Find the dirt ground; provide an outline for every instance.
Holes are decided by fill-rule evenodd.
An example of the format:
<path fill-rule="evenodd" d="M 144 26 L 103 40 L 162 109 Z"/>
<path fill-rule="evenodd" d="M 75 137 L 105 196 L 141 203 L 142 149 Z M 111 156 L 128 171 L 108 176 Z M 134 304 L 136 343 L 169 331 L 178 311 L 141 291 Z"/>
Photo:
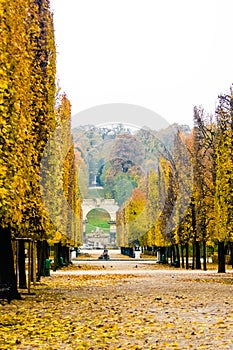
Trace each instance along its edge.
<path fill-rule="evenodd" d="M 41 282 L 31 289 L 35 293 L 31 295 L 24 294 L 22 301 L 14 301 L 9 305 L 4 302 L 0 307 L 0 349 L 65 349 L 69 350 L 90 349 L 139 349 L 143 350 L 156 349 L 233 349 L 233 272 L 229 271 L 225 274 L 218 274 L 213 271 L 189 271 L 177 269 L 163 268 L 157 264 L 118 262 L 77 262 L 75 266 L 52 272 L 50 277 L 44 277 Z"/>

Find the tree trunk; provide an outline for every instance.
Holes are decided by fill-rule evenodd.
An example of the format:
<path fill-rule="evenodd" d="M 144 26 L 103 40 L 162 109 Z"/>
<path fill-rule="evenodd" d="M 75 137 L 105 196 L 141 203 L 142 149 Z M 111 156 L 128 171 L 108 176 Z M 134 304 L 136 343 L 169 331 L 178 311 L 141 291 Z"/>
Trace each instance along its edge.
<path fill-rule="evenodd" d="M 207 269 L 207 262 L 206 259 L 207 261 L 206 250 L 206 241 L 203 241 L 203 268 L 205 272 Z"/>
<path fill-rule="evenodd" d="M 172 262 L 175 263 L 177 257 L 176 256 L 176 251 L 174 243 L 172 246 Z"/>
<path fill-rule="evenodd" d="M 231 241 L 230 243 L 230 263 L 233 269 L 233 244 Z"/>
<path fill-rule="evenodd" d="M 192 220 L 192 226 L 194 235 L 194 239 L 192 247 L 193 247 L 192 262 L 192 269 L 195 269 L 196 267 L 196 262 L 195 258 L 196 254 L 195 247 L 196 249 L 196 239 L 197 235 L 196 228 L 196 211 L 194 198 L 192 196 L 191 204 Z"/>
<path fill-rule="evenodd" d="M 61 254 L 63 259 L 63 263 L 66 264 L 67 260 L 66 262 L 66 247 L 64 246 L 62 246 L 62 254 Z"/>
<path fill-rule="evenodd" d="M 60 254 L 59 252 L 59 258 L 60 256 L 59 261 L 60 267 L 62 267 L 64 265 L 65 261 L 64 251 L 64 247 L 61 245 L 60 244 L 59 250 Z"/>
<path fill-rule="evenodd" d="M 33 241 L 33 283 L 35 287 L 36 285 L 36 279 L 37 269 L 36 271 L 37 265 L 37 258 L 36 241 Z"/>
<path fill-rule="evenodd" d="M 12 247 L 11 240 L 11 231 L 9 227 L 4 227 L 6 228 L 0 228 L 0 283 L 7 284 L 10 286 L 11 290 L 11 299 L 21 299 L 21 297 L 17 289 L 17 282 L 14 267 L 14 260 Z"/>
<path fill-rule="evenodd" d="M 186 261 L 186 269 L 189 269 L 189 247 L 188 243 L 185 243 L 185 247 Z"/>
<path fill-rule="evenodd" d="M 180 258 L 179 245 L 177 244 L 175 245 L 176 249 L 176 261 L 177 265 L 176 266 L 180 268 Z"/>
<path fill-rule="evenodd" d="M 156 248 L 153 244 L 152 249 L 152 256 L 155 256 L 156 254 Z"/>
<path fill-rule="evenodd" d="M 201 264 L 200 257 L 201 259 L 200 250 L 200 245 L 199 241 L 196 241 L 195 244 L 195 252 L 196 252 L 195 256 L 195 260 L 196 264 L 195 265 L 196 269 L 201 269 Z"/>
<path fill-rule="evenodd" d="M 184 246 L 185 245 L 181 244 L 181 254 L 182 264 L 182 268 L 186 267 L 185 266 L 184 257 Z"/>
<path fill-rule="evenodd" d="M 19 288 L 21 289 L 25 289 L 27 288 L 26 281 L 26 276 L 25 259 L 25 242 L 22 240 L 18 240 L 18 264 L 19 282 Z"/>
<path fill-rule="evenodd" d="M 174 244 L 172 244 L 168 249 L 168 258 L 172 259 L 171 260 L 171 264 L 173 264 L 175 260 L 175 253 Z"/>
<path fill-rule="evenodd" d="M 38 262 L 37 277 L 37 281 L 40 281 L 40 277 L 45 275 L 45 260 L 48 259 L 49 255 L 48 254 L 48 244 L 46 240 L 42 240 L 44 241 L 38 241 L 37 244 L 37 258 Z"/>
<path fill-rule="evenodd" d="M 218 273 L 223 273 L 227 272 L 225 270 L 225 247 L 224 242 L 222 242 L 218 241 Z"/>
<path fill-rule="evenodd" d="M 71 262 L 71 256 L 70 251 L 70 247 L 66 247 L 67 262 L 69 265 Z"/>
<path fill-rule="evenodd" d="M 196 245 L 194 241 L 192 245 L 193 250 L 192 255 L 192 269 L 195 269 L 195 251 Z"/>
<path fill-rule="evenodd" d="M 41 275 L 42 277 L 42 265 L 43 267 L 42 262 L 42 241 L 38 240 L 37 243 L 37 279 L 38 283 L 40 280 Z"/>
<path fill-rule="evenodd" d="M 62 267 L 64 262 L 64 260 L 62 248 L 61 242 L 59 242 L 58 245 L 58 249 L 59 263 L 59 267 Z"/>
<path fill-rule="evenodd" d="M 165 247 L 161 247 L 161 261 L 162 263 L 166 263 L 166 254 Z"/>
<path fill-rule="evenodd" d="M 55 243 L 54 246 L 54 268 L 55 270 L 61 268 L 63 266 L 64 260 L 63 248 L 61 244 L 61 242 L 57 243 Z"/>
<path fill-rule="evenodd" d="M 35 253 L 36 245 L 34 241 L 31 241 L 31 269 L 31 283 L 32 281 L 35 285 L 36 279 L 36 275 L 35 277 L 36 273 L 36 255 Z"/>
<path fill-rule="evenodd" d="M 64 262 L 66 266 L 68 263 L 67 248 L 68 247 L 64 246 L 63 250 L 64 258 Z"/>
<path fill-rule="evenodd" d="M 54 246 L 54 265 L 53 270 L 56 271 L 59 267 L 59 252 L 58 243 L 55 243 Z"/>
<path fill-rule="evenodd" d="M 63 259 L 63 264 L 68 265 L 70 260 L 69 251 L 69 247 L 65 246 L 62 246 L 62 255 L 61 255 Z"/>

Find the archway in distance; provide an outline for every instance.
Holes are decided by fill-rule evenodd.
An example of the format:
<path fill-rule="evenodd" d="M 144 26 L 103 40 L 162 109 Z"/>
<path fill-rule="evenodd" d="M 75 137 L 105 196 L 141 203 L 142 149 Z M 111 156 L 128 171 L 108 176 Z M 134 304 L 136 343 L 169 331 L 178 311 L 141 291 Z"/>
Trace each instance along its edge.
<path fill-rule="evenodd" d="M 87 221 L 86 224 L 86 234 L 88 234 L 94 232 L 98 232 L 103 231 L 101 232 L 109 233 L 110 231 L 110 223 L 111 217 L 109 213 L 106 209 L 100 208 L 94 208 L 89 211 L 86 216 Z"/>
<path fill-rule="evenodd" d="M 96 208 L 91 210 L 87 213 L 86 220 L 86 224 L 85 241 L 95 249 L 102 249 L 106 246 L 111 247 L 115 245 L 115 233 L 109 231 L 111 226 L 110 223 L 111 217 L 109 213 L 105 209 L 101 208 Z"/>
<path fill-rule="evenodd" d="M 83 225 L 83 242 L 90 244 L 94 248 L 103 248 L 105 245 L 109 247 L 116 248 L 116 213 L 119 208 L 117 204 L 114 199 L 106 199 L 94 198 L 92 199 L 84 199 L 82 204 L 83 216 L 84 220 Z"/>

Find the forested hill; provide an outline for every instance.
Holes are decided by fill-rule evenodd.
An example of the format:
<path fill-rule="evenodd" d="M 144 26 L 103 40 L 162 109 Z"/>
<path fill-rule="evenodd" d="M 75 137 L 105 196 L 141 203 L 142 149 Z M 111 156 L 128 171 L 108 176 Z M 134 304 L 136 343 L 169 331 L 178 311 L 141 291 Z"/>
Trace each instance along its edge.
<path fill-rule="evenodd" d="M 151 167 L 157 170 L 159 158 L 162 156 L 170 161 L 173 156 L 174 139 L 179 130 L 184 134 L 190 133 L 190 128 L 186 125 L 173 124 L 166 128 L 159 131 L 153 131 L 146 128 L 145 129 L 131 130 L 120 123 L 107 127 L 98 128 L 92 125 L 88 125 L 73 129 L 72 134 L 73 134 L 77 160 L 80 165 L 79 172 L 81 190 L 83 196 L 90 196 L 90 189 L 87 187 L 99 186 L 103 186 L 102 195 L 107 198 L 115 198 L 120 205 L 129 195 L 133 188 L 137 187 L 142 177 L 146 175 Z"/>

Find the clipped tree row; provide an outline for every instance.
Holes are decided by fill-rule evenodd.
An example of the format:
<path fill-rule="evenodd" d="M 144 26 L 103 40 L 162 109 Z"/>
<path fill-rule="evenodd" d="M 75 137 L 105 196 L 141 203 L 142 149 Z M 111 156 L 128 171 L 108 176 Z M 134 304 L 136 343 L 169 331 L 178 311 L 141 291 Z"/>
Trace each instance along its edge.
<path fill-rule="evenodd" d="M 67 131 L 62 131 L 62 118 L 70 119 L 70 106 L 67 97 L 63 96 L 55 111 L 56 91 L 55 77 L 56 73 L 56 53 L 54 39 L 53 21 L 48 0 L 17 0 L 10 1 L 0 0 L 0 9 L 2 21 L 1 28 L 2 39 L 0 45 L 1 64 L 0 69 L 1 74 L 0 91 L 0 235 L 0 283 L 11 285 L 12 297 L 20 297 L 18 293 L 12 245 L 12 240 L 17 239 L 18 245 L 18 266 L 22 279 L 20 284 L 24 285 L 25 274 L 24 245 L 25 241 L 37 242 L 38 277 L 42 274 L 44 261 L 49 255 L 48 243 L 56 239 L 56 235 L 65 235 L 66 242 L 73 245 L 78 244 L 80 229 L 81 206 L 78 191 L 77 175 L 72 144 L 67 152 L 65 142 L 71 139 L 70 132 L 70 122 L 66 125 Z M 68 215 L 62 211 L 63 192 L 71 211 L 76 213 L 70 222 Z M 49 161 L 51 167 L 44 167 L 46 155 L 50 150 Z M 52 196 L 48 207 L 48 197 L 45 192 L 55 193 L 56 197 Z M 58 220 L 65 225 L 65 230 L 61 230 Z M 58 139 L 53 137 L 58 130 L 60 134 Z M 58 221 L 53 220 L 54 211 Z M 35 259 L 34 252 L 30 258 Z M 50 183 L 46 180 L 50 177 Z"/>
<path fill-rule="evenodd" d="M 135 226 L 137 222 L 134 218 L 132 226 L 132 212 L 137 212 L 137 206 L 133 201 L 134 193 L 117 212 L 117 235 L 122 239 L 118 242 L 128 247 L 137 237 L 140 245 L 153 252 L 157 250 L 163 253 L 164 257 L 163 261 L 167 261 L 167 256 L 171 257 L 171 262 L 179 266 L 182 260 L 182 267 L 190 268 L 189 256 L 192 251 L 192 268 L 201 269 L 201 257 L 203 261 L 203 269 L 207 269 L 207 247 L 210 246 L 213 250 L 217 248 L 218 258 L 218 272 L 225 272 L 225 256 L 227 249 L 231 254 L 231 263 L 233 263 L 233 231 L 232 227 L 233 209 L 232 181 L 233 177 L 233 96 L 231 90 L 231 94 L 219 96 L 219 104 L 215 117 L 206 116 L 202 108 L 194 107 L 194 127 L 191 133 L 185 135 L 180 132 L 175 136 L 173 158 L 160 156 L 159 164 L 157 169 L 151 169 L 146 176 L 146 188 L 142 188 L 146 199 L 144 214 L 144 221 L 140 219 L 140 225 Z"/>
<path fill-rule="evenodd" d="M 10 2 L 1 0 L 2 28 L 2 38 L 0 46 L 1 56 L 1 117 L 1 156 L 1 195 L 0 199 L 1 221 L 0 245 L 2 250 L 0 268 L 1 283 L 8 283 L 12 285 L 13 294 L 17 295 L 11 246 L 11 237 L 26 237 L 40 240 L 46 230 L 46 215 L 40 197 L 39 174 L 39 168 L 41 152 L 48 139 L 49 135 L 55 126 L 54 100 L 55 96 L 55 48 L 53 34 L 52 19 L 49 9 L 49 1 L 35 1 L 23 0 Z"/>
<path fill-rule="evenodd" d="M 229 246 L 231 254 L 231 264 L 232 262 L 232 205 L 233 201 L 232 192 L 232 175 L 233 171 L 232 152 L 232 93 L 231 94 L 219 96 L 219 104 L 214 118 L 205 115 L 202 108 L 194 107 L 194 128 L 192 134 L 186 142 L 189 149 L 193 166 L 193 191 L 191 205 L 191 214 L 186 224 L 192 227 L 193 242 L 197 243 L 193 246 L 193 252 L 195 260 L 194 268 L 201 268 L 200 259 L 200 244 L 202 244 L 203 268 L 206 269 L 206 254 L 207 246 L 217 247 L 218 259 L 218 272 L 225 272 L 225 255 Z"/>
<path fill-rule="evenodd" d="M 225 272 L 225 254 L 226 246 L 230 244 L 231 258 L 231 262 L 233 267 L 233 94 L 231 89 L 230 95 L 223 95 L 219 97 L 219 104 L 216 115 L 217 125 L 216 137 L 215 160 L 215 170 L 216 174 L 215 179 L 215 195 L 214 208 L 216 220 L 215 221 L 215 228 L 214 235 L 218 242 L 218 250 L 219 272 Z"/>
<path fill-rule="evenodd" d="M 165 247 L 169 245 L 171 241 L 169 226 L 171 225 L 170 218 L 172 215 L 173 207 L 176 194 L 176 181 L 174 175 L 174 171 L 169 161 L 162 157 L 161 156 L 159 164 L 158 171 L 151 169 L 145 179 L 140 182 L 140 186 L 132 191 L 132 196 L 127 199 L 122 207 L 118 210 L 117 217 L 117 230 L 118 244 L 125 247 L 139 244 L 144 247 L 151 247 L 154 249 L 157 247 Z"/>
<path fill-rule="evenodd" d="M 71 107 L 66 95 L 62 94 L 58 98 L 56 109 L 56 115 L 57 125 L 56 129 L 51 136 L 44 150 L 41 165 L 41 180 L 40 180 L 43 203 L 52 224 L 49 236 L 47 233 L 47 238 L 49 245 L 54 247 L 54 269 L 70 262 L 69 247 L 76 247 L 80 244 L 81 238 L 82 223 L 81 198 L 79 193 L 77 167 L 74 154 L 73 139 L 71 133 Z"/>

